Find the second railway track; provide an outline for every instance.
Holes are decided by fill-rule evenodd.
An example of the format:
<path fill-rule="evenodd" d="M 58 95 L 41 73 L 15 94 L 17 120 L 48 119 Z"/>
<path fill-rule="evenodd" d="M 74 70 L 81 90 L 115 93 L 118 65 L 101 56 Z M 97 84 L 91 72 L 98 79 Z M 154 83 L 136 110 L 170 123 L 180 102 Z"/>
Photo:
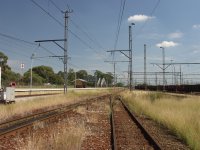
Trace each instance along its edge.
<path fill-rule="evenodd" d="M 158 150 L 161 149 L 160 145 L 157 143 L 155 141 L 151 136 L 143 127 L 140 123 L 135 117 L 129 110 L 127 106 L 120 100 L 115 100 L 114 103 L 114 105 L 112 105 L 112 113 L 111 117 L 112 129 L 112 149 L 115 150 L 123 150 L 142 149 L 154 149 Z"/>

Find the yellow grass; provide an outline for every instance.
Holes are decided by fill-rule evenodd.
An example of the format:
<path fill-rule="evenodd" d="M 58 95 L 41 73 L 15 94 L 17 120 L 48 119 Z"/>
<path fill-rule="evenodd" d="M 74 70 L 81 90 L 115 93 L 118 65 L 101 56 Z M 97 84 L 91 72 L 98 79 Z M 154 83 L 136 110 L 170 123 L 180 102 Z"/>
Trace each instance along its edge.
<path fill-rule="evenodd" d="M 54 125 L 55 126 L 50 127 L 49 133 L 45 133 L 48 135 L 44 135 L 43 133 L 37 132 L 31 135 L 29 135 L 28 140 L 25 144 L 23 141 L 24 140 L 17 139 L 18 143 L 17 149 L 22 150 L 45 150 L 49 149 L 60 150 L 77 150 L 81 149 L 81 145 L 83 140 L 87 134 L 84 122 L 79 120 L 75 120 L 71 119 L 73 120 L 65 120 L 61 122 Z M 43 126 L 39 125 L 40 126 L 36 125 L 37 126 L 36 128 L 44 128 Z"/>
<path fill-rule="evenodd" d="M 125 92 L 122 94 L 123 98 L 127 101 L 130 107 L 138 114 L 144 114 L 148 116 L 154 120 L 170 129 L 175 135 L 179 137 L 189 145 L 192 149 L 199 150 L 200 148 L 200 97 L 194 96 L 183 96 L 185 97 L 177 96 L 172 96 L 167 94 L 159 93 L 135 91 L 133 92 Z"/>
<path fill-rule="evenodd" d="M 0 105 L 0 122 L 2 122 L 14 116 L 24 116 L 24 115 L 32 113 L 35 110 L 44 108 L 47 109 L 51 108 L 54 106 L 62 104 L 70 104 L 88 98 L 95 97 L 95 96 L 107 93 L 109 92 L 105 90 L 99 90 L 101 91 L 96 90 L 93 90 L 89 91 L 71 91 L 66 95 L 60 94 L 62 95 L 57 95 L 45 97 L 40 98 L 40 97 L 32 99 L 34 100 L 21 101 L 14 103 L 16 104 L 4 105 Z"/>

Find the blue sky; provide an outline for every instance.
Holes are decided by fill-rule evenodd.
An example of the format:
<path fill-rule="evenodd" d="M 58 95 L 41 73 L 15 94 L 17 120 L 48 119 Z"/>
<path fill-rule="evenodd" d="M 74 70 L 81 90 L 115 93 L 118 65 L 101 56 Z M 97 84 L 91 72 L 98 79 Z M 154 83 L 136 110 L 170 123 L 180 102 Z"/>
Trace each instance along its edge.
<path fill-rule="evenodd" d="M 166 62 L 174 61 L 172 62 L 199 62 L 200 50 L 200 18 L 199 11 L 200 1 L 196 0 L 160 0 L 159 4 L 153 12 L 158 0 L 126 0 L 126 3 L 120 31 L 117 49 L 128 49 L 128 27 L 131 22 L 135 23 L 133 30 L 133 70 L 137 72 L 143 71 L 143 45 L 147 43 L 147 71 L 162 71 L 157 67 L 149 63 L 162 63 L 162 56 L 160 46 L 165 47 L 166 58 Z M 65 10 L 69 7 L 74 10 L 70 15 L 69 27 L 71 31 L 80 37 L 87 45 L 84 44 L 69 32 L 69 67 L 77 70 L 84 69 L 91 73 L 96 69 L 105 72 L 112 72 L 114 67 L 110 64 L 103 61 L 108 60 L 112 60 L 112 56 L 106 51 L 114 48 L 114 44 L 116 36 L 117 23 L 120 8 L 121 0 L 52 0 L 60 9 Z M 58 23 L 47 15 L 30 0 L 1 0 L 0 5 L 0 33 L 8 35 L 32 42 L 36 40 L 57 39 L 63 38 L 64 30 Z M 31 56 L 33 52 L 38 57 L 46 57 L 34 59 L 33 66 L 42 65 L 52 66 L 54 70 L 56 72 L 63 70 L 63 62 L 55 58 L 50 58 L 51 54 L 63 55 L 63 51 L 52 43 L 42 43 L 41 45 L 47 48 L 48 52 L 37 45 L 31 45 L 4 37 L 0 35 L 0 51 L 4 52 L 9 58 L 8 62 L 14 71 L 21 73 L 29 69 L 31 64 Z M 63 23 L 64 21 L 63 14 L 52 4 L 50 0 L 33 0 L 35 1 L 58 20 Z M 193 72 L 200 73 L 199 65 L 183 65 L 181 69 L 185 74 Z M 122 75 L 119 77 L 128 76 L 122 71 L 127 71 L 128 63 L 117 63 L 117 73 Z M 128 60 L 119 53 L 115 53 L 115 60 Z M 25 64 L 25 69 L 21 71 L 20 66 L 21 62 Z M 93 41 L 90 40 L 82 31 L 86 32 Z M 179 66 L 176 66 L 175 70 L 179 71 Z M 172 71 L 170 67 L 167 71 Z M 74 23 L 79 26 L 77 28 Z"/>

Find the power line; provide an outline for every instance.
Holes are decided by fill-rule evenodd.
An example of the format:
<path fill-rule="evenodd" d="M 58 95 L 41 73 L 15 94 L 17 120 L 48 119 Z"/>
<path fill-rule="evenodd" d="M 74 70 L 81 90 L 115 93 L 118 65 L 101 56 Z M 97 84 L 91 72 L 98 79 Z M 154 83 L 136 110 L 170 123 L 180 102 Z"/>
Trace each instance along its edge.
<path fill-rule="evenodd" d="M 50 17 L 55 21 L 61 26 L 64 27 L 64 25 L 52 15 L 46 10 L 42 7 L 36 2 L 33 0 L 29 0 L 33 3 L 38 7 Z"/>
<path fill-rule="evenodd" d="M 0 33 L 0 36 L 5 37 L 9 39 L 10 39 L 20 42 L 28 44 L 32 46 L 36 46 L 38 44 L 30 42 L 16 37 L 12 36 L 2 33 Z M 40 45 L 41 49 L 42 48 L 46 51 L 53 55 L 57 55 L 55 54 L 43 46 Z"/>
<path fill-rule="evenodd" d="M 8 51 L 10 51 L 13 55 L 13 53 L 19 56 L 23 56 L 22 55 L 26 58 L 29 57 L 29 56 L 22 53 L 20 53 L 20 54 L 16 52 L 9 49 L 6 49 L 6 50 L 4 48 L 0 48 L 3 52 L 4 50 L 7 52 Z"/>
<path fill-rule="evenodd" d="M 64 27 L 63 23 L 62 23 L 58 20 L 46 10 L 41 6 L 33 0 L 29 0 L 32 2 L 44 12 L 55 21 L 61 26 Z M 96 53 L 100 53 L 97 51 L 85 41 L 80 37 L 69 29 L 66 29 L 75 37 L 83 44 L 92 50 Z M 100 55 L 102 55 L 101 53 Z"/>
<path fill-rule="evenodd" d="M 57 5 L 51 0 L 49 0 L 55 7 L 56 8 L 62 13 L 62 10 L 57 6 L 59 5 Z"/>
<path fill-rule="evenodd" d="M 8 38 L 14 40 L 25 43 L 31 45 L 35 45 L 35 43 L 32 43 L 28 41 L 21 39 L 8 35 L 1 33 L 0 32 L 0 36 Z"/>
<path fill-rule="evenodd" d="M 116 36 L 114 47 L 114 49 L 116 49 L 118 41 L 120 31 L 121 27 L 122 20 L 125 7 L 126 0 L 122 1 L 124 0 L 121 0 L 120 10 L 118 18 L 118 22 Z"/>
<path fill-rule="evenodd" d="M 150 14 L 151 18 L 152 16 L 159 5 L 160 1 L 161 0 L 158 0 L 152 10 Z M 135 35 L 134 38 L 136 38 L 140 31 L 141 33 L 142 30 L 146 25 L 148 21 L 148 19 L 147 19 L 138 31 Z"/>
<path fill-rule="evenodd" d="M 101 48 L 104 49 L 96 40 L 93 39 L 95 38 L 93 38 L 84 30 L 76 23 L 70 18 L 71 23 L 84 34 L 85 34 L 88 39 L 97 45 Z M 63 11 L 57 6 L 59 5 L 57 5 L 51 0 L 49 0 L 58 10 L 59 11 L 62 13 Z M 69 6 L 67 3 L 68 7 L 69 7 Z"/>
<path fill-rule="evenodd" d="M 70 20 L 74 26 L 78 29 L 84 34 L 85 34 L 86 37 L 92 42 L 97 45 L 99 45 L 97 46 L 101 48 L 104 49 L 101 45 L 102 44 L 98 44 L 100 43 L 98 42 L 93 38 L 84 30 L 76 23 L 71 19 Z"/>

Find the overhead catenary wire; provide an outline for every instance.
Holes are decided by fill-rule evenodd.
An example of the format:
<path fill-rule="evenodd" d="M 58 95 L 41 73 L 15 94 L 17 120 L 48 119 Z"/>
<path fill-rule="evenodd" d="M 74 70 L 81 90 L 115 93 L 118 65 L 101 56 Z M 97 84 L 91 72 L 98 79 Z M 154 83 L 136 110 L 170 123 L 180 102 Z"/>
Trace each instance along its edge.
<path fill-rule="evenodd" d="M 92 37 L 84 30 L 74 21 L 70 18 L 69 18 L 72 24 L 78 29 L 92 42 L 100 48 L 102 49 L 106 49 L 104 48 L 103 47 L 97 40 Z M 58 11 L 62 13 L 63 12 L 60 7 L 53 2 L 53 0 L 49 0 L 55 7 L 55 9 L 56 7 Z M 86 43 L 85 43 L 89 48 L 94 49 L 94 48 L 90 46 Z M 104 57 L 105 56 L 97 51 L 95 52 L 97 53 Z M 69 5 L 67 4 L 68 9 L 69 9 Z M 80 38 L 79 40 L 81 40 Z M 82 42 L 84 42 L 83 40 Z"/>
<path fill-rule="evenodd" d="M 76 34 L 69 29 L 67 30 L 75 37 L 83 44 L 88 47 L 88 48 L 92 50 L 96 53 L 99 54 L 99 52 L 97 51 L 90 45 L 84 40 Z M 30 0 L 33 2 L 34 1 L 36 5 L 37 6 L 50 17 L 54 20 L 62 27 L 64 27 L 63 22 L 62 24 L 59 20 L 55 19 L 55 17 L 46 10 L 33 0 Z M 124 11 L 125 3 L 125 1 L 122 6 L 122 10 Z M 89 36 L 91 41 L 91 38 L 85 31 L 85 35 L 89 38 Z M 60 11 L 62 11 L 57 5 L 56 6 L 54 5 L 55 3 L 53 5 L 56 7 L 58 7 L 57 9 Z M 121 20 L 122 20 L 123 14 L 123 12 L 120 16 Z M 79 27 L 76 25 L 77 28 L 81 28 Z M 92 41 L 96 43 L 98 42 L 95 42 L 94 40 Z M 73 23 L 75 26 L 74 20 Z M 102 54 L 100 54 L 101 56 L 102 58 Z M 82 32 L 84 32 L 83 29 Z M 99 46 L 100 48 L 100 46 L 98 43 Z M 68 6 L 69 8 L 69 5 Z M 104 56 L 103 57 L 104 59 Z"/>
<path fill-rule="evenodd" d="M 55 21 L 62 27 L 64 27 L 64 24 L 58 20 L 50 13 L 41 6 L 36 2 L 33 0 L 29 0 L 39 8 L 51 18 Z M 94 48 L 90 45 L 84 40 L 68 28 L 67 30 L 75 37 L 83 44 L 88 47 L 88 48 L 92 50 L 96 53 L 98 54 L 99 52 L 94 49 L 96 48 Z"/>
<path fill-rule="evenodd" d="M 126 1 L 127 0 L 121 0 L 120 10 L 118 18 L 117 28 L 115 41 L 114 45 L 114 49 L 116 49 L 119 37 L 120 29 L 121 29 L 121 25 L 123 17 L 125 7 Z"/>
<path fill-rule="evenodd" d="M 30 42 L 26 40 L 20 39 L 20 38 L 9 35 L 2 33 L 0 33 L 0 36 L 5 37 L 9 39 L 10 39 L 20 42 L 25 43 L 31 46 L 37 46 L 37 44 L 32 42 Z M 49 53 L 53 55 L 57 55 L 56 54 L 52 52 L 43 46 L 41 45 L 39 46 Z"/>
<path fill-rule="evenodd" d="M 62 13 L 63 12 L 58 6 L 58 4 L 57 6 L 53 0 L 49 0 L 54 6 L 56 9 Z"/>
<path fill-rule="evenodd" d="M 84 30 L 76 23 L 70 18 L 70 20 L 74 26 L 78 29 L 84 34 L 85 34 L 85 35 L 88 39 L 99 47 L 99 48 L 104 49 L 102 45 L 97 41 L 93 38 Z"/>
<path fill-rule="evenodd" d="M 55 21 L 61 26 L 64 27 L 64 25 L 52 15 L 46 10 L 36 2 L 33 0 L 29 0 L 36 5 L 38 7 L 50 17 Z"/>
<path fill-rule="evenodd" d="M 160 3 L 160 0 L 157 0 L 156 4 L 155 5 L 150 13 L 150 17 L 153 17 L 154 12 L 155 12 L 158 7 Z M 142 30 L 146 25 L 149 20 L 148 18 L 137 32 L 136 32 L 134 37 L 132 38 L 136 38 Z"/>

